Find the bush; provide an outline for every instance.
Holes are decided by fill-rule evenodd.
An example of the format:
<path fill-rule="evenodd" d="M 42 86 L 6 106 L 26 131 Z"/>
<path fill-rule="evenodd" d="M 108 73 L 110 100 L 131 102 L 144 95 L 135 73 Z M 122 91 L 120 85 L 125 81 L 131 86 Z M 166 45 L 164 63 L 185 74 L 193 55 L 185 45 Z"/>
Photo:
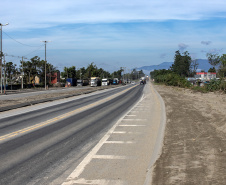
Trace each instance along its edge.
<path fill-rule="evenodd" d="M 185 87 L 183 88 L 187 87 L 190 87 L 191 85 L 191 83 L 186 80 L 187 79 L 181 77 L 177 74 L 173 73 L 167 73 L 169 74 L 160 75 L 156 76 L 155 81 L 157 83 L 163 83 L 168 86 L 172 86 Z"/>
<path fill-rule="evenodd" d="M 222 80 L 224 79 L 219 80 L 213 79 L 215 80 L 211 80 L 210 83 L 205 86 L 206 90 L 209 91 L 214 92 L 212 91 L 217 91 L 221 90 L 225 92 L 226 92 L 226 81 Z"/>
<path fill-rule="evenodd" d="M 221 81 L 219 86 L 220 88 L 220 90 L 224 91 L 226 94 L 226 81 L 222 80 Z"/>

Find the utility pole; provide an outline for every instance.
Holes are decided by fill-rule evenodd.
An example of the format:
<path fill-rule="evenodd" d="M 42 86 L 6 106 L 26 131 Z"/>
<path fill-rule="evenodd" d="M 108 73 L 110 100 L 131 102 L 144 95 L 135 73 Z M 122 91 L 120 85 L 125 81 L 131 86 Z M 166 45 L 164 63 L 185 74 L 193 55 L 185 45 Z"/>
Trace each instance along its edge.
<path fill-rule="evenodd" d="M 47 63 L 46 58 L 46 43 L 51 42 L 49 41 L 40 41 L 45 43 L 45 90 L 47 90 L 46 81 L 47 81 L 46 78 L 46 61 Z"/>
<path fill-rule="evenodd" d="M 4 79 L 3 77 L 4 85 L 4 94 L 6 94 L 6 66 L 5 55 L 4 57 Z"/>
<path fill-rule="evenodd" d="M 22 76 L 21 87 L 23 90 L 23 80 L 24 74 L 23 65 L 23 61 L 24 57 L 22 57 Z M 25 59 L 26 59 L 26 58 L 25 57 Z"/>
<path fill-rule="evenodd" d="M 1 51 L 0 56 L 0 66 L 1 70 L 0 68 L 1 82 L 1 95 L 2 93 L 2 59 L 3 55 L 2 48 L 2 26 L 4 26 L 8 25 L 10 23 L 7 23 L 4 25 L 1 23 L 0 22 L 1 32 L 1 49 L 0 53 Z M 5 87 L 4 88 L 5 90 Z"/>

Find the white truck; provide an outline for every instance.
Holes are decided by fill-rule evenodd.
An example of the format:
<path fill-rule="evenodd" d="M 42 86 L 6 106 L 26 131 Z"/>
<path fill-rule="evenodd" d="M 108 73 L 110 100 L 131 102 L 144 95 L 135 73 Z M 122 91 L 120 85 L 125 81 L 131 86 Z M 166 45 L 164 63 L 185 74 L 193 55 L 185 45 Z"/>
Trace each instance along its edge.
<path fill-rule="evenodd" d="M 102 78 L 102 86 L 107 86 L 108 84 L 108 79 L 104 78 L 103 80 Z"/>
<path fill-rule="evenodd" d="M 91 87 L 101 86 L 101 81 L 99 77 L 91 77 Z"/>

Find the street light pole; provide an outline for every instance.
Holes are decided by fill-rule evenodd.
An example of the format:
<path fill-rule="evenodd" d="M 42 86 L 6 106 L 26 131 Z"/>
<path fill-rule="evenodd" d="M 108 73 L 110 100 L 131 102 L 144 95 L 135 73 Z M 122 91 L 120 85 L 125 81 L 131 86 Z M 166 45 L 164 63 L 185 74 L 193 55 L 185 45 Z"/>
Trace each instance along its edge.
<path fill-rule="evenodd" d="M 2 93 L 2 58 L 3 54 L 2 49 L 2 26 L 4 26 L 8 25 L 10 23 L 7 23 L 4 25 L 1 23 L 0 22 L 1 32 L 1 47 L 0 60 L 0 66 L 1 70 L 0 68 L 1 80 L 1 95 Z M 4 88 L 5 88 L 5 87 L 4 86 Z"/>
<path fill-rule="evenodd" d="M 45 91 L 47 89 L 46 82 L 47 82 L 46 77 L 47 79 L 46 74 L 46 61 L 47 63 L 46 58 L 46 43 L 51 42 L 49 41 L 41 41 L 45 43 Z"/>

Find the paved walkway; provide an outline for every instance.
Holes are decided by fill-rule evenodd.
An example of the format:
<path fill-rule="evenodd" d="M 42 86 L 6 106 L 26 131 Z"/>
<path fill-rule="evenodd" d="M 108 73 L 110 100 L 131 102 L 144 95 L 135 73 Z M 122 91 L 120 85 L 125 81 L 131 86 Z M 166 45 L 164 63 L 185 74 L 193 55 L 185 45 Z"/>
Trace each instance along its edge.
<path fill-rule="evenodd" d="M 161 98 L 150 83 L 145 85 L 144 91 L 144 95 L 140 101 L 118 121 L 93 149 L 76 168 L 62 185 L 82 184 L 124 185 L 134 185 L 151 184 L 152 167 L 159 155 L 161 148 L 165 125 L 165 107 Z"/>

